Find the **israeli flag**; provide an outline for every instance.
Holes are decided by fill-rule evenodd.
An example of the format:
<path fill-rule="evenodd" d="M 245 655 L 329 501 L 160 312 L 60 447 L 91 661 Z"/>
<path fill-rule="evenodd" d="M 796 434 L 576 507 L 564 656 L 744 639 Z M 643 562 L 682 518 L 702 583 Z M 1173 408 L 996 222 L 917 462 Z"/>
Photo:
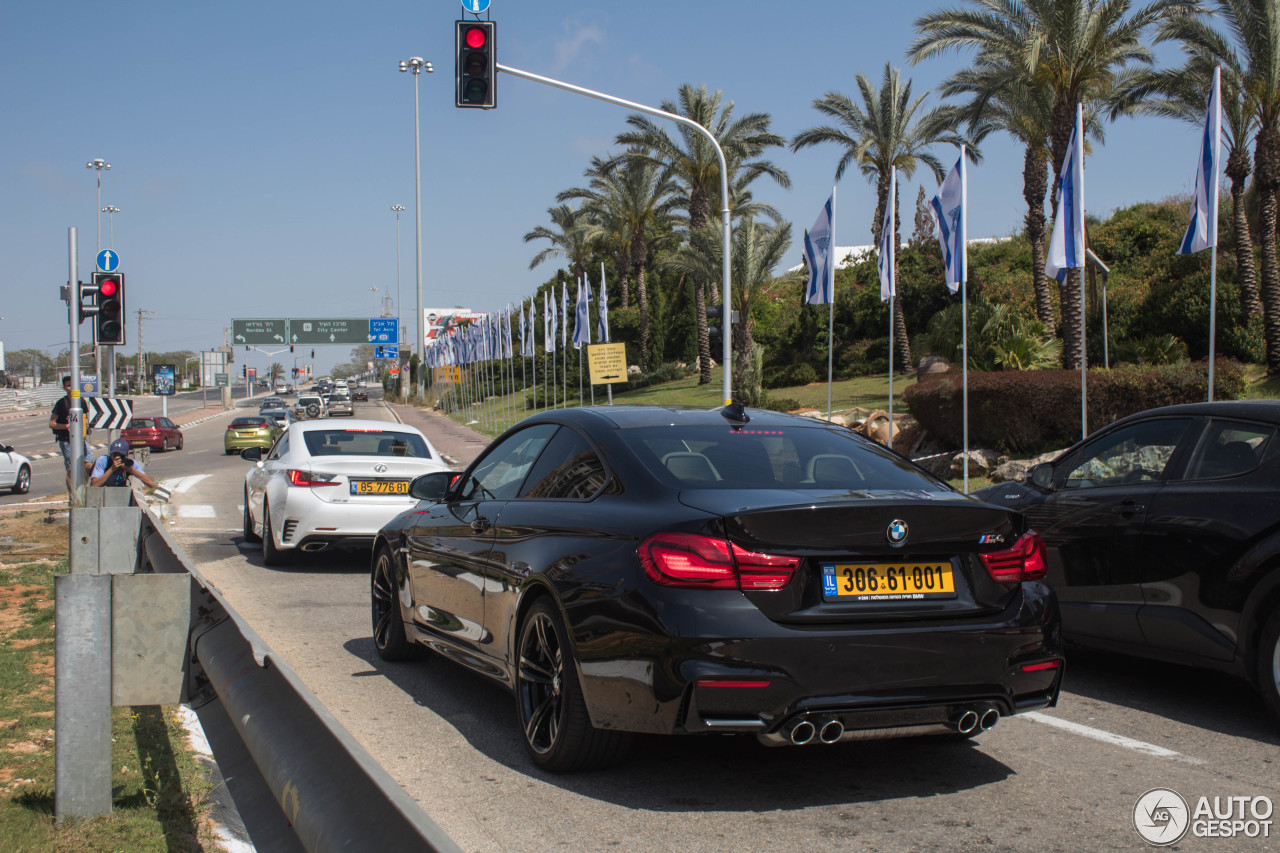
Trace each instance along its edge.
<path fill-rule="evenodd" d="M 568 322 L 569 318 L 568 309 L 567 283 L 562 282 L 562 288 L 560 306 L 561 323 L 560 330 L 560 345 L 562 349 L 567 349 L 568 341 Z"/>
<path fill-rule="evenodd" d="M 881 301 L 890 301 L 896 293 L 896 285 L 894 272 L 895 238 L 894 230 L 896 185 L 896 167 L 891 167 L 891 173 L 884 213 L 882 222 L 877 264 L 881 286 Z"/>
<path fill-rule="evenodd" d="M 529 335 L 526 354 L 531 357 L 536 355 L 535 346 L 536 348 L 536 335 L 535 316 L 534 312 L 535 306 L 535 300 L 531 300 L 528 316 L 528 323 Z"/>
<path fill-rule="evenodd" d="M 591 298 L 591 289 L 588 281 L 579 284 L 575 309 L 575 322 L 573 338 L 575 348 L 581 348 L 581 344 L 591 344 L 591 334 L 589 312 L 589 302 Z"/>
<path fill-rule="evenodd" d="M 804 236 L 804 253 L 809 273 L 805 297 L 805 304 L 827 304 L 834 301 L 834 258 L 833 231 L 835 191 L 833 186 L 833 193 L 823 208 L 813 226 Z"/>
<path fill-rule="evenodd" d="M 1066 282 L 1067 269 L 1085 267 L 1086 254 L 1084 206 L 1082 105 L 1077 104 L 1075 124 L 1064 159 L 1057 189 L 1058 213 L 1054 223 L 1045 266 L 1046 274 L 1060 282 Z"/>
<path fill-rule="evenodd" d="M 601 290 L 598 301 L 598 317 L 597 338 L 602 343 L 609 343 L 608 313 L 603 264 L 602 265 L 602 271 Z"/>
<path fill-rule="evenodd" d="M 549 352 L 556 350 L 557 314 L 553 300 L 554 287 L 546 292 L 544 299 L 545 324 L 546 340 L 546 350 Z"/>
<path fill-rule="evenodd" d="M 518 329 L 519 353 L 521 357 L 527 356 L 526 332 L 526 319 L 523 307 L 523 302 L 518 308 L 519 320 Z"/>
<path fill-rule="evenodd" d="M 1195 188 L 1190 210 L 1190 223 L 1177 254 L 1192 254 L 1217 245 L 1220 147 L 1221 128 L 1220 67 L 1215 67 L 1207 109 L 1206 119 L 1196 177 Z"/>
<path fill-rule="evenodd" d="M 929 208 L 937 230 L 945 268 L 945 281 L 952 294 L 956 292 L 966 276 L 967 270 L 966 224 L 965 219 L 967 204 L 967 179 L 963 150 L 961 157 L 941 185 L 937 194 L 932 200 Z"/>

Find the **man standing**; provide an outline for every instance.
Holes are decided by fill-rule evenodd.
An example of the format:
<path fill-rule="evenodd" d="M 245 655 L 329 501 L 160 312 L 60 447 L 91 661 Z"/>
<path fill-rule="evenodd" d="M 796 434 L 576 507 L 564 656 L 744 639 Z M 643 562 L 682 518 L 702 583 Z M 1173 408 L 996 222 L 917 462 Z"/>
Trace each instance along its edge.
<path fill-rule="evenodd" d="M 72 382 L 70 376 L 64 376 L 62 382 L 65 394 L 63 398 L 59 399 L 54 405 L 49 424 L 64 459 L 64 465 L 69 475 L 72 455 L 69 416 L 71 406 L 71 396 Z M 84 460 L 86 472 L 90 471 L 95 459 L 86 437 L 80 437 L 84 444 Z"/>
<path fill-rule="evenodd" d="M 129 478 L 134 477 L 150 488 L 155 488 L 155 483 L 145 472 L 141 464 L 128 456 L 130 449 L 129 443 L 123 439 L 118 439 L 111 443 L 108 455 L 97 458 L 91 473 L 90 486 L 129 486 Z"/>

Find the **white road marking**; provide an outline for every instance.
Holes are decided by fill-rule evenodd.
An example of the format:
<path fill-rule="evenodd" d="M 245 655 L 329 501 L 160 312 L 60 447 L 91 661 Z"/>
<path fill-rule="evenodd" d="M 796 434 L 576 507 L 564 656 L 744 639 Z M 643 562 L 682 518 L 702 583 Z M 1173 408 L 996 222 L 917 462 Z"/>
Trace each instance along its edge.
<path fill-rule="evenodd" d="M 202 450 L 195 450 L 188 452 L 188 455 L 194 455 L 211 452 L 207 448 Z"/>
<path fill-rule="evenodd" d="M 216 518 L 217 514 L 215 508 L 211 505 L 181 505 L 177 508 L 179 517 L 190 518 Z"/>
<path fill-rule="evenodd" d="M 171 494 L 181 493 L 188 491 L 191 487 L 210 477 L 210 474 L 201 474 L 175 478 L 164 482 Z"/>
<path fill-rule="evenodd" d="M 1204 764 L 1202 760 L 1189 757 L 1175 751 L 1149 743 L 1038 712 L 1031 712 L 1018 716 L 1023 719 L 1027 719 L 1062 729 L 1087 738 L 1118 746 L 1155 757 L 1176 760 L 1194 764 Z"/>

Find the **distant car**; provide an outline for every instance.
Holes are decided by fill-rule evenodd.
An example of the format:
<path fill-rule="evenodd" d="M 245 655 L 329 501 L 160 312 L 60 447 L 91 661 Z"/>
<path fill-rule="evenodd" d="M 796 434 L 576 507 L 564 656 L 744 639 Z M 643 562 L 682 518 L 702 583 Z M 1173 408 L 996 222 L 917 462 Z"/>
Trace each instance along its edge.
<path fill-rule="evenodd" d="M 183 435 L 181 429 L 168 418 L 160 417 L 132 418 L 126 428 L 121 431 L 121 437 L 129 443 L 132 448 L 145 446 L 162 452 L 171 449 L 181 450 L 183 446 Z"/>
<path fill-rule="evenodd" d="M 340 392 L 336 391 L 330 395 L 326 403 L 330 416 L 334 416 L 340 414 L 344 414 L 350 417 L 354 417 L 354 409 L 351 396 L 344 391 Z"/>
<path fill-rule="evenodd" d="M 274 420 L 260 414 L 256 416 L 244 416 L 235 418 L 229 425 L 224 434 L 224 450 L 227 455 L 231 455 L 251 447 L 265 448 L 270 447 L 276 436 L 284 429 L 277 426 Z"/>
<path fill-rule="evenodd" d="M 383 421 L 355 420 L 339 425 L 331 421 L 298 422 L 283 433 L 270 451 L 248 450 L 240 455 L 257 463 L 246 473 L 244 499 L 244 536 L 249 541 L 262 541 L 264 561 L 269 565 L 280 565 L 297 551 L 312 552 L 335 546 L 360 546 L 367 549 L 379 529 L 398 514 L 418 503 L 409 493 L 409 482 L 425 473 L 450 470 L 424 435 L 413 427 Z"/>
<path fill-rule="evenodd" d="M 367 402 L 369 398 L 367 390 L 362 386 L 361 386 L 350 392 L 350 396 L 353 401 Z"/>
<path fill-rule="evenodd" d="M 307 394 L 298 396 L 293 408 L 296 417 L 301 420 L 320 418 L 326 415 L 325 403 L 320 395 Z"/>
<path fill-rule="evenodd" d="M 0 445 L 0 487 L 7 487 L 14 494 L 24 494 L 30 491 L 31 477 L 31 463 L 29 458 L 17 452 L 11 445 Z"/>
<path fill-rule="evenodd" d="M 1024 483 L 998 483 L 975 491 L 977 497 L 1021 512 L 1047 545 L 1047 579 L 1059 595 L 1064 638 L 1080 645 L 1225 671 L 1253 681 L 1271 713 L 1280 719 L 1280 513 L 1280 400 L 1249 400 L 1159 407 L 1124 418 L 1088 436 L 1051 462 L 1033 468 Z"/>
<path fill-rule="evenodd" d="M 376 652 L 386 660 L 406 659 L 421 646 L 500 682 L 515 694 L 520 736 L 533 763 L 551 772 L 601 767 L 621 758 L 633 733 L 681 735 L 743 733 L 774 747 L 913 735 L 965 738 L 987 731 L 1003 717 L 1054 705 L 1059 693 L 1063 662 L 1055 597 L 1043 580 L 1043 548 L 1020 514 L 964 495 L 890 450 L 839 426 L 808 418 L 755 410 L 620 406 L 552 410 L 529 417 L 493 441 L 462 475 L 427 474 L 410 488 L 422 502 L 384 526 L 371 551 L 371 627 Z"/>
<path fill-rule="evenodd" d="M 258 413 L 262 417 L 267 418 L 275 422 L 275 426 L 282 428 L 286 428 L 290 425 L 298 420 L 288 408 L 282 407 L 281 408 L 263 409 Z"/>
<path fill-rule="evenodd" d="M 284 399 L 280 396 L 269 396 L 262 398 L 259 402 L 259 406 L 260 410 L 269 408 L 274 409 L 281 408 L 286 405 Z"/>

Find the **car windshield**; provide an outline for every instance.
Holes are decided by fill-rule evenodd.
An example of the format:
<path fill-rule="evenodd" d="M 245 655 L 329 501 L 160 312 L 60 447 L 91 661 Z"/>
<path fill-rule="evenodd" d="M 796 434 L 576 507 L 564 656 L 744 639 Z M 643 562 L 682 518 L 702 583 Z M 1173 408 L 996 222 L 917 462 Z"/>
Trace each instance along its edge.
<path fill-rule="evenodd" d="M 241 417 L 233 420 L 231 427 L 259 427 L 268 425 L 265 417 Z"/>
<path fill-rule="evenodd" d="M 427 444 L 421 436 L 401 431 L 368 429 L 335 429 L 310 430 L 305 433 L 305 444 L 311 456 L 377 456 L 433 459 Z"/>
<path fill-rule="evenodd" d="M 130 421 L 126 429 L 147 429 L 154 428 L 155 424 L 153 419 L 135 418 Z"/>
<path fill-rule="evenodd" d="M 882 447 L 860 439 L 851 432 L 823 427 L 770 427 L 733 429 L 727 426 L 677 426 L 626 428 L 619 433 L 648 469 L 668 484 L 679 488 L 747 489 L 898 490 L 941 492 L 951 488 Z"/>

